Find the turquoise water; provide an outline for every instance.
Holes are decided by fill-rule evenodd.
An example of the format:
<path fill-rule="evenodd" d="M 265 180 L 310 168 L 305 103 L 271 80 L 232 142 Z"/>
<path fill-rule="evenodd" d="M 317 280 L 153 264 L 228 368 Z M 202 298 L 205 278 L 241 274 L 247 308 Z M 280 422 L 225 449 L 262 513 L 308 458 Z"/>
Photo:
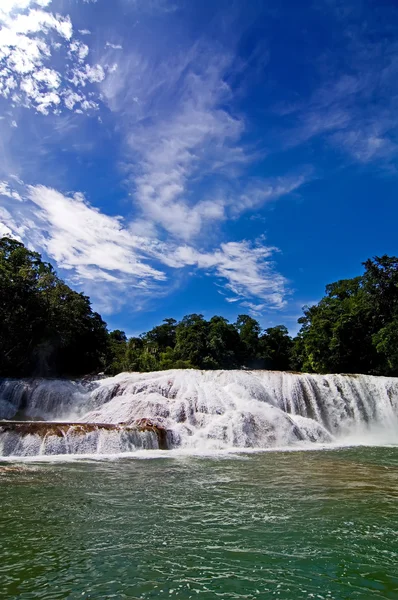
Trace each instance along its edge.
<path fill-rule="evenodd" d="M 114 461 L 0 463 L 0 597 L 5 598 L 105 598 L 252 599 L 256 598 L 307 599 L 366 599 L 379 598 L 398 599 L 398 448 L 354 448 L 337 450 L 305 452 L 280 452 L 207 458 L 183 457 L 142 460 L 122 458 Z"/>

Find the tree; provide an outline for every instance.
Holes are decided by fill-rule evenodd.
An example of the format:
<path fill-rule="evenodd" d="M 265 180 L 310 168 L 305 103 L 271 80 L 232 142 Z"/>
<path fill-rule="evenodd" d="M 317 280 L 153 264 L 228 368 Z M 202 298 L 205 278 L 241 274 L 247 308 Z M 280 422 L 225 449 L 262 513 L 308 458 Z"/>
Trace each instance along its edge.
<path fill-rule="evenodd" d="M 176 328 L 176 343 L 175 347 L 176 355 L 180 360 L 186 361 L 198 368 L 206 368 L 206 357 L 208 356 L 207 345 L 208 324 L 202 315 L 198 314 L 192 314 L 184 317 L 178 324 Z"/>
<path fill-rule="evenodd" d="M 374 334 L 372 340 L 377 352 L 381 355 L 384 365 L 380 372 L 386 375 L 398 376 L 398 319 L 394 319 L 394 320 Z"/>
<path fill-rule="evenodd" d="M 393 375 L 398 375 L 398 257 L 383 256 L 368 260 L 364 263 L 365 271 L 363 278 L 363 286 L 366 293 L 369 297 L 369 311 L 370 331 L 373 346 L 378 354 L 379 365 L 374 372 Z"/>
<path fill-rule="evenodd" d="M 143 335 L 144 340 L 150 343 L 156 344 L 159 350 L 164 350 L 169 347 L 173 348 L 176 342 L 176 330 L 177 320 L 170 318 L 166 318 L 168 319 L 164 319 L 162 325 L 156 326 L 148 332 Z"/>
<path fill-rule="evenodd" d="M 295 339 L 291 339 L 285 326 L 268 327 L 263 333 L 257 320 L 247 315 L 239 315 L 234 325 L 218 315 L 208 321 L 200 314 L 187 315 L 179 322 L 169 318 L 139 337 L 127 338 L 122 330 L 108 331 L 100 315 L 93 311 L 88 297 L 71 289 L 59 278 L 50 264 L 16 240 L 4 236 L 0 241 L 0 376 L 60 375 L 79 376 L 104 370 L 111 375 L 124 370 L 149 371 L 176 368 L 227 369 L 244 367 L 283 370 L 293 369 L 316 372 L 372 373 L 398 376 L 398 258 L 385 255 L 365 261 L 363 275 L 326 285 L 325 295 L 317 305 L 304 307 L 304 314 L 299 320 L 301 328 Z"/>
<path fill-rule="evenodd" d="M 127 337 L 124 331 L 118 330 L 112 330 L 108 336 L 108 346 L 106 356 L 106 365 L 105 372 L 108 374 L 116 374 L 126 369 L 127 363 L 126 364 L 127 341 Z"/>
<path fill-rule="evenodd" d="M 398 375 L 398 356 L 395 350 L 398 337 L 398 258 L 385 256 L 367 260 L 364 264 L 365 270 L 363 275 L 331 284 L 326 287 L 326 296 L 315 306 L 304 308 L 304 315 L 299 321 L 302 327 L 294 344 L 293 356 L 295 364 L 300 363 L 301 369 L 318 372 L 349 372 Z"/>
<path fill-rule="evenodd" d="M 3 236 L 0 240 L 0 374 L 7 376 L 50 375 L 81 375 L 100 370 L 106 350 L 107 340 L 106 325 L 99 315 L 91 310 L 89 298 L 72 290 L 58 277 L 50 264 L 43 261 L 38 253 L 30 251 L 21 242 Z"/>
<path fill-rule="evenodd" d="M 49 295 L 49 300 L 47 316 L 47 326 L 43 333 L 43 340 L 40 344 L 39 356 L 41 361 L 40 372 L 51 374 L 78 375 L 91 373 L 103 369 L 107 350 L 108 335 L 105 323 L 98 313 L 92 311 L 89 298 L 72 290 L 60 280 L 59 279 Z M 43 355 L 43 346 L 46 350 Z"/>
<path fill-rule="evenodd" d="M 291 367 L 291 358 L 293 343 L 287 329 L 284 325 L 279 325 L 277 326 L 266 329 L 264 333 L 260 338 L 259 342 L 261 355 L 264 361 L 264 368 L 275 370 L 289 370 Z"/>
<path fill-rule="evenodd" d="M 175 350 L 170 347 L 160 354 L 159 366 L 158 364 L 159 370 L 180 369 L 186 369 L 193 368 L 193 365 L 187 360 L 180 360 L 176 354 Z"/>
<path fill-rule="evenodd" d="M 141 371 L 141 364 L 140 360 L 144 345 L 142 338 L 136 337 L 132 337 L 128 340 L 127 344 L 125 360 L 125 371 Z"/>
<path fill-rule="evenodd" d="M 259 345 L 259 337 L 261 332 L 261 328 L 258 322 L 253 318 L 247 315 L 239 315 L 235 324 L 235 326 L 239 334 L 240 342 L 240 346 L 238 352 L 240 364 L 252 368 L 258 368 L 262 362 L 259 353 L 260 348 Z"/>
<path fill-rule="evenodd" d="M 356 278 L 327 286 L 327 295 L 317 305 L 304 308 L 304 316 L 298 320 L 302 327 L 299 335 L 302 341 L 303 370 L 315 372 L 368 372 L 375 353 L 366 323 L 368 319 L 368 312 L 364 295 L 361 286 Z"/>
<path fill-rule="evenodd" d="M 215 316 L 210 319 L 208 328 L 207 339 L 207 353 L 206 364 L 212 366 L 217 369 L 230 369 L 238 367 L 238 357 L 236 353 L 240 346 L 240 337 L 235 327 L 224 318 L 219 316 Z"/>
<path fill-rule="evenodd" d="M 51 266 L 41 262 L 39 254 L 27 250 L 22 243 L 10 238 L 2 237 L 0 242 L 0 373 L 8 375 L 17 375 L 32 368 L 32 356 L 34 348 L 40 341 L 45 323 L 42 312 L 43 305 L 40 294 L 50 288 L 54 281 L 54 274 Z"/>

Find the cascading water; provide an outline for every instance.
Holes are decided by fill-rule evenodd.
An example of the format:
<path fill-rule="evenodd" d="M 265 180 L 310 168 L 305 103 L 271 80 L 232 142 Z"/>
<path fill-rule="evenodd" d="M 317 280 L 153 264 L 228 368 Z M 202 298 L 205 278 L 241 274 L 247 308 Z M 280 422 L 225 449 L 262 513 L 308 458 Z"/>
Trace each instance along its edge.
<path fill-rule="evenodd" d="M 217 371 L 171 370 L 153 373 L 122 373 L 115 377 L 96 381 L 36 380 L 30 381 L 4 380 L 0 385 L 0 419 L 17 419 L 26 423 L 0 423 L 0 455 L 33 456 L 47 454 L 116 454 L 140 449 L 181 448 L 196 451 L 206 451 L 245 448 L 273 448 L 321 443 L 398 443 L 398 379 L 360 375 L 317 375 L 264 371 Z M 34 421 L 39 418 L 52 423 L 35 425 Z"/>

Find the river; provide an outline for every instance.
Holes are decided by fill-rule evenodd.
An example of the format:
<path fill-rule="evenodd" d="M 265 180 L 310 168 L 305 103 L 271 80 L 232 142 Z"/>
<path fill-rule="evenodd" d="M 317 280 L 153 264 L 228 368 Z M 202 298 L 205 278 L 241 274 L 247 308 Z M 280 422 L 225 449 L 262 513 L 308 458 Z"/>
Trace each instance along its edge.
<path fill-rule="evenodd" d="M 41 461 L 24 459 L 0 462 L 0 483 L 1 597 L 49 599 L 115 598 L 244 599 L 280 598 L 285 599 L 398 599 L 398 447 L 357 447 L 327 450 L 225 454 L 204 457 L 148 451 L 148 458 L 83 459 L 46 457 Z"/>

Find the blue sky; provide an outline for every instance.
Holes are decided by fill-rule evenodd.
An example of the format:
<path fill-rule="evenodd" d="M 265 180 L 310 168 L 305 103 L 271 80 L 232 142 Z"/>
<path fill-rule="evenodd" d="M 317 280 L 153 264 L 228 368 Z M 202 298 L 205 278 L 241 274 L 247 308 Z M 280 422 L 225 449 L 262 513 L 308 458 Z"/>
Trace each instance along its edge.
<path fill-rule="evenodd" d="M 143 332 L 164 319 L 199 311 L 207 317 L 220 313 L 233 321 L 239 313 L 252 313 L 264 327 L 284 323 L 295 333 L 302 306 L 319 300 L 327 283 L 359 274 L 363 260 L 378 254 L 397 254 L 397 222 L 398 6 L 394 0 L 241 1 L 228 0 L 0 0 L 0 233 L 13 235 L 44 255 L 72 287 L 88 294 L 111 328 L 120 327 L 130 334 Z"/>

